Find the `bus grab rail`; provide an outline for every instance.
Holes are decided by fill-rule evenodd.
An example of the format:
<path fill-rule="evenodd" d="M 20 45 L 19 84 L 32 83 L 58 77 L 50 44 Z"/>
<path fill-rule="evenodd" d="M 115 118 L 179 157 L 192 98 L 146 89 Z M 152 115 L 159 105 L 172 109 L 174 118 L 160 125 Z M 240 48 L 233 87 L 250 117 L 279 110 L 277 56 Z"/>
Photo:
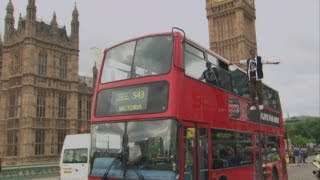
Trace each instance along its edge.
<path fill-rule="evenodd" d="M 174 32 L 174 30 L 181 31 L 183 34 L 183 41 L 181 42 L 185 42 L 186 35 L 185 34 L 184 30 L 180 28 L 176 27 L 172 27 L 172 36 Z"/>

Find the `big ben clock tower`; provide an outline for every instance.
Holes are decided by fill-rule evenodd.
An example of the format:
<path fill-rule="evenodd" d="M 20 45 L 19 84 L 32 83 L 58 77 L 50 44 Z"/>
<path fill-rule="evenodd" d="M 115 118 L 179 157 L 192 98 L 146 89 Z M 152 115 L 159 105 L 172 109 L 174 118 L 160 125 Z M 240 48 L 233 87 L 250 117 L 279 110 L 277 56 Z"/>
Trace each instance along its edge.
<path fill-rule="evenodd" d="M 257 50 L 255 23 L 255 5 L 254 0 L 206 0 L 206 7 L 209 30 L 209 35 L 210 49 L 231 61 L 234 62 L 248 57 L 248 51 L 251 49 Z"/>

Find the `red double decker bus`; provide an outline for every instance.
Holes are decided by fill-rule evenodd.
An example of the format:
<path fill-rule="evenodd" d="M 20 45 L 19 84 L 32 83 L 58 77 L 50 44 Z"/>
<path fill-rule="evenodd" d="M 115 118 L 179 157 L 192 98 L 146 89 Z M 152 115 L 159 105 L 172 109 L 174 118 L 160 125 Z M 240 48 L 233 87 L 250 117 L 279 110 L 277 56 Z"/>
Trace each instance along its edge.
<path fill-rule="evenodd" d="M 89 180 L 103 179 L 186 180 L 205 180 L 210 179 L 221 180 L 244 179 L 287 179 L 287 174 L 285 160 L 284 129 L 278 92 L 264 84 L 265 106 L 263 110 L 249 111 L 250 101 L 246 73 L 236 66 L 230 64 L 227 60 L 187 38 L 182 30 L 173 28 L 172 32 L 144 36 L 129 40 L 105 50 L 104 57 L 97 80 L 93 104 L 91 133 L 92 141 Z M 215 83 L 205 82 L 202 77 L 208 63 L 215 69 Z"/>

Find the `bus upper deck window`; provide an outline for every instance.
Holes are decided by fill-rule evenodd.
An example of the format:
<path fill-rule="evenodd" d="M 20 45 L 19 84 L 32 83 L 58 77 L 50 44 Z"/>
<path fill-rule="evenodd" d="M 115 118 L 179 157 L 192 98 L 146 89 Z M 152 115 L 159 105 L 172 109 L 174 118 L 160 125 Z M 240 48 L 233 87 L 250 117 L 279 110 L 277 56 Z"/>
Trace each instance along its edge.
<path fill-rule="evenodd" d="M 152 36 L 124 43 L 114 47 L 108 50 L 106 56 L 104 64 L 102 71 L 101 79 L 101 83 L 105 83 L 122 80 L 141 77 L 162 74 L 169 72 L 171 63 L 172 51 L 172 36 Z"/>

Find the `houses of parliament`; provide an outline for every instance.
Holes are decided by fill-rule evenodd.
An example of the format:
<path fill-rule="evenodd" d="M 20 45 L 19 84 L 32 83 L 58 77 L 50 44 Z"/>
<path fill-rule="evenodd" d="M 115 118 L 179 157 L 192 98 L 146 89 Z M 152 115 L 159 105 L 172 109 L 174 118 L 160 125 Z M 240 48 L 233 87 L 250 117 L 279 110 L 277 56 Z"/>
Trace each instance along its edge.
<path fill-rule="evenodd" d="M 95 79 L 78 75 L 79 65 L 79 31 L 80 23 L 78 18 L 79 14 L 76 5 L 71 13 L 71 33 L 67 34 L 65 26 L 59 26 L 54 12 L 50 24 L 37 20 L 37 8 L 34 0 L 28 0 L 26 15 L 17 18 L 17 27 L 15 27 L 14 6 L 11 0 L 8 0 L 4 22 L 4 33 L 0 35 L 0 142 L 0 156 L 3 165 L 14 165 L 40 163 L 58 162 L 64 139 L 67 134 L 85 133 L 90 131 L 90 124 L 91 104 Z M 208 20 L 210 49 L 216 52 L 227 59 L 234 61 L 247 58 L 249 49 L 256 49 L 255 16 L 255 9 L 254 0 L 206 0 L 206 10 Z M 93 73 L 96 73 L 96 67 L 93 67 Z"/>
<path fill-rule="evenodd" d="M 91 103 L 93 91 L 93 79 L 89 77 L 83 77 L 78 75 L 79 65 L 79 30 L 80 24 L 78 18 L 79 14 L 76 5 L 70 15 L 72 16 L 71 27 L 71 34 L 68 35 L 65 27 L 60 27 L 57 22 L 55 12 L 49 25 L 41 21 L 37 21 L 35 0 L 28 0 L 26 15 L 18 17 L 18 25 L 15 29 L 14 4 L 9 0 L 6 9 L 4 37 L 0 39 L 0 134 L 0 157 L 5 165 L 15 165 L 32 163 L 51 162 L 57 162 L 59 158 L 64 139 L 67 134 L 72 134 L 89 132 L 89 124 L 91 109 Z"/>

